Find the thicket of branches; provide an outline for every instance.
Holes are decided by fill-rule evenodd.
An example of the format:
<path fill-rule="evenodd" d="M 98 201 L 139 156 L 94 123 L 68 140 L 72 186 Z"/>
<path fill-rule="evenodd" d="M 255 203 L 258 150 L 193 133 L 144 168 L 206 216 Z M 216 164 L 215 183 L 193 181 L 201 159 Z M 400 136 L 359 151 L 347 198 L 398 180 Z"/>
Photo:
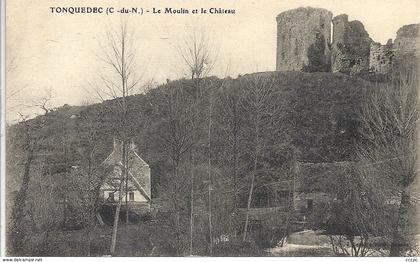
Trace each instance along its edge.
<path fill-rule="evenodd" d="M 125 193 L 127 160 L 125 154 L 127 143 L 132 140 L 139 145 L 139 153 L 152 167 L 153 198 L 164 206 L 156 216 L 159 225 L 168 230 L 166 255 L 223 255 L 224 242 L 229 238 L 231 253 L 256 255 L 255 246 L 261 250 L 286 237 L 294 218 L 291 201 L 287 205 L 288 212 L 268 217 L 257 232 L 250 229 L 250 209 L 263 198 L 257 191 L 279 181 L 293 181 L 297 171 L 297 161 L 310 162 L 353 160 L 354 164 L 342 175 L 323 184 L 332 201 L 324 208 L 328 218 L 322 227 L 330 233 L 333 250 L 338 254 L 367 256 L 375 249 L 371 240 L 379 236 L 389 238 L 389 255 L 400 255 L 410 249 L 409 213 L 414 203 L 411 192 L 416 177 L 418 101 L 417 78 L 411 73 L 401 73 L 384 84 L 363 89 L 356 96 L 346 81 L 333 75 L 290 73 L 260 73 L 242 76 L 237 79 L 208 77 L 214 62 L 207 39 L 193 31 L 190 41 L 178 49 L 189 78 L 173 81 L 140 95 L 132 95 L 141 80 L 136 75 L 134 51 L 129 48 L 130 33 L 123 24 L 119 31 L 107 33 L 107 44 L 100 58 L 110 68 L 99 75 L 100 84 L 92 87 L 104 102 L 96 105 L 51 110 L 47 108 L 48 96 L 38 104 L 45 113 L 34 119 L 25 120 L 9 129 L 8 144 L 10 159 L 7 164 L 8 174 L 18 174 L 8 192 L 16 191 L 16 196 L 8 195 L 12 208 L 8 233 L 12 240 L 10 250 L 17 255 L 65 254 L 65 247 L 60 245 L 56 232 L 62 232 L 69 207 L 73 208 L 85 233 L 80 244 L 83 255 L 90 255 L 99 203 L 99 189 L 107 172 L 99 165 L 111 151 L 114 137 L 123 140 L 123 169 L 117 188 Z M 110 253 L 115 256 L 122 197 L 120 193 L 112 231 Z M 352 78 L 351 85 L 365 87 L 365 82 Z"/>
<path fill-rule="evenodd" d="M 419 85 L 419 81 L 416 69 L 405 69 L 394 72 L 387 84 L 380 84 L 366 92 L 364 102 L 359 112 L 361 142 L 358 148 L 359 157 L 364 164 L 361 169 L 364 175 L 370 179 L 380 191 L 373 195 L 380 199 L 376 202 L 384 205 L 383 210 L 387 204 L 394 203 L 395 211 L 391 212 L 390 225 L 381 228 L 390 239 L 390 256 L 401 256 L 413 247 L 413 237 L 416 225 L 410 224 L 410 216 L 418 203 L 412 193 L 419 187 L 415 184 L 418 172 L 418 153 Z"/>

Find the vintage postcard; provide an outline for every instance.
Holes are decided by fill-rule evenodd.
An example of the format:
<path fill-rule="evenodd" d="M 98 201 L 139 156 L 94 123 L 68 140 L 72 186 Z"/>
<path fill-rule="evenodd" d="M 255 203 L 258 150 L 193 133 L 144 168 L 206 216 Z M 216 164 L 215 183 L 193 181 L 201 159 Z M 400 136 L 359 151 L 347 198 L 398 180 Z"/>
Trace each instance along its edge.
<path fill-rule="evenodd" d="M 23 257 L 33 257 L 37 261 L 51 257 L 120 257 L 289 257 L 406 257 L 407 261 L 416 261 L 420 253 L 419 125 L 420 0 L 414 0 L 286 0 L 242 1 L 202 0 L 127 0 L 123 1 L 73 0 L 7 0 L 2 3 L 4 30 L 4 76 L 2 86 L 2 106 L 1 255 L 22 261 Z"/>

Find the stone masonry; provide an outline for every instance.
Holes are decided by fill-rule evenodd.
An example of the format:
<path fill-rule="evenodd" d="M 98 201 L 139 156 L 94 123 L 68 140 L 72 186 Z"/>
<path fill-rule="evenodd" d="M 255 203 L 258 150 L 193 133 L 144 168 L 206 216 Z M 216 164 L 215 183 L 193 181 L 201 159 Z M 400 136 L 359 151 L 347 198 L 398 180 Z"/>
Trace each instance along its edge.
<path fill-rule="evenodd" d="M 405 67 L 412 68 L 418 66 L 419 61 L 420 57 L 420 52 L 419 48 L 420 44 L 420 24 L 409 24 L 411 25 L 406 25 L 402 27 L 397 31 L 397 35 L 394 44 L 394 50 L 395 54 L 394 65 L 398 67 Z"/>
<path fill-rule="evenodd" d="M 369 60 L 370 46 L 372 41 L 361 22 L 357 21 L 348 21 L 348 17 L 346 14 L 342 14 L 333 18 L 333 39 L 331 53 L 331 72 L 339 72 L 352 75 L 368 72 L 369 66 Z"/>
<path fill-rule="evenodd" d="M 391 38 L 385 46 L 378 43 L 373 42 L 370 49 L 370 72 L 375 73 L 380 73 L 385 74 L 395 67 L 400 68 L 405 68 L 403 67 L 412 68 L 418 66 L 420 55 L 419 47 L 420 41 L 419 34 L 420 28 L 420 24 L 413 24 L 409 25 L 402 26 L 397 32 L 397 36 L 393 44 Z"/>
<path fill-rule="evenodd" d="M 330 36 L 332 13 L 328 10 L 317 8 L 312 8 L 308 7 L 291 10 L 282 13 L 277 16 L 277 26 L 278 30 L 277 41 L 277 63 L 276 67 L 278 71 L 328 71 L 330 64 L 330 53 L 328 43 L 331 41 Z"/>
<path fill-rule="evenodd" d="M 379 43 L 373 42 L 371 43 L 370 52 L 370 66 L 369 71 L 373 73 L 377 73 L 384 74 L 388 72 L 392 69 L 392 65 L 394 58 L 394 51 L 393 46 L 392 39 L 389 39 L 386 45 L 382 45 Z"/>
<path fill-rule="evenodd" d="M 333 18 L 332 13 L 326 9 L 307 7 L 284 11 L 277 16 L 277 50 L 276 71 L 339 72 L 350 75 L 366 74 L 367 72 L 385 74 L 396 68 L 417 66 L 420 57 L 419 44 L 419 36 L 420 24 L 405 25 L 399 29 L 394 44 L 390 39 L 385 46 L 372 41 L 361 22 L 357 21 L 349 21 L 347 14 L 342 14 Z M 333 33 L 331 38 L 331 28 Z"/>

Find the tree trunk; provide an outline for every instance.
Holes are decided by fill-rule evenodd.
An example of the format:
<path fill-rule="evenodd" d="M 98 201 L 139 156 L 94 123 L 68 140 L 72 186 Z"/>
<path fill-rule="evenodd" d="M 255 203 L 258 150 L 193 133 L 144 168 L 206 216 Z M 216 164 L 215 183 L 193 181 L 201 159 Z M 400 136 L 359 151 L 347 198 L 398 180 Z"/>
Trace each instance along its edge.
<path fill-rule="evenodd" d="M 408 248 L 407 237 L 408 218 L 409 219 L 408 213 L 410 206 L 410 195 L 408 191 L 408 188 L 404 188 L 401 193 L 401 197 L 400 204 L 398 212 L 397 219 L 393 228 L 391 248 L 390 249 L 390 256 L 394 257 L 403 255 L 403 252 Z"/>
<path fill-rule="evenodd" d="M 252 199 L 252 195 L 253 193 L 255 176 L 257 171 L 258 164 L 259 146 L 259 121 L 256 121 L 256 140 L 255 149 L 254 162 L 254 166 L 252 175 L 250 188 L 247 205 L 246 216 L 244 230 L 243 237 L 243 241 L 245 241 L 247 236 L 248 225 L 249 221 L 249 212 Z"/>
<path fill-rule="evenodd" d="M 190 248 L 189 252 L 191 257 L 193 254 L 193 240 L 194 222 L 194 166 L 191 170 L 191 184 L 190 199 L 191 197 L 190 204 Z M 192 155 L 192 163 L 194 163 L 194 152 Z"/>
<path fill-rule="evenodd" d="M 124 138 L 123 142 L 122 147 L 123 145 L 122 151 L 123 149 L 122 156 L 122 160 L 123 164 L 122 171 L 120 178 L 119 191 L 118 189 L 119 195 L 118 204 L 116 210 L 114 218 L 113 228 L 112 235 L 110 251 L 111 255 L 115 255 L 115 251 L 117 238 L 119 219 L 120 212 L 122 204 L 123 191 L 122 193 L 124 179 L 126 176 L 127 171 L 126 168 L 127 168 L 126 163 L 126 142 Z"/>
<path fill-rule="evenodd" d="M 25 163 L 24 170 L 21 187 L 15 198 L 15 204 L 12 217 L 13 217 L 14 221 L 13 237 L 12 241 L 14 249 L 17 255 L 22 250 L 24 241 L 25 229 L 23 228 L 24 210 L 26 202 L 27 194 L 28 189 L 30 181 L 30 170 L 31 166 L 34 156 L 34 152 L 33 147 L 29 145 L 27 156 Z"/>
<path fill-rule="evenodd" d="M 195 156 L 195 148 L 193 145 L 191 155 L 191 163 L 193 164 L 193 168 L 191 170 L 191 192 L 190 217 L 190 256 L 194 255 L 193 254 L 193 243 L 194 221 L 194 178 Z M 198 116 L 198 107 L 197 105 L 199 97 L 200 87 L 200 80 L 199 76 L 195 75 L 193 72 L 192 77 L 192 81 L 194 82 L 195 92 L 195 109 L 197 109 L 196 113 Z M 197 120 L 195 114 L 193 117 L 193 141 L 195 142 L 197 138 L 197 129 L 195 124 Z"/>
<path fill-rule="evenodd" d="M 88 158 L 88 186 L 86 194 L 88 195 L 89 202 L 87 204 L 86 202 L 88 208 L 85 213 L 87 213 L 86 227 L 86 236 L 85 234 L 86 240 L 86 256 L 90 257 L 91 255 L 91 238 L 92 228 L 94 225 L 96 217 L 96 209 L 98 202 L 98 189 L 94 187 L 93 192 L 91 187 L 92 177 L 92 159 L 93 151 L 91 151 Z"/>
<path fill-rule="evenodd" d="M 173 160 L 173 169 L 174 189 L 173 203 L 175 214 L 175 227 L 176 245 L 175 243 L 177 256 L 180 256 L 181 252 L 180 247 L 181 243 L 180 232 L 180 217 L 178 203 L 178 171 L 179 161 L 177 160 Z"/>
<path fill-rule="evenodd" d="M 123 181 L 120 182 L 119 191 L 119 199 L 115 214 L 114 219 L 112 235 L 110 251 L 111 255 L 114 256 L 115 254 L 115 252 L 117 237 L 118 230 L 119 218 L 122 202 L 122 191 L 121 193 L 122 185 Z"/>
<path fill-rule="evenodd" d="M 86 256 L 89 257 L 91 256 L 91 248 L 90 250 L 91 242 L 92 225 L 89 221 L 85 233 L 85 240 L 86 246 L 85 250 L 86 252 Z M 90 218 L 89 219 L 90 221 Z"/>
<path fill-rule="evenodd" d="M 293 217 L 292 216 L 294 212 L 294 208 L 295 204 L 294 205 L 295 193 L 295 180 L 297 175 L 298 169 L 298 165 L 297 161 L 296 152 L 293 153 L 292 173 L 293 177 L 292 178 L 292 183 L 289 187 L 289 192 L 287 206 L 286 222 L 284 234 L 282 240 L 281 245 L 282 247 L 289 234 L 291 221 Z"/>
<path fill-rule="evenodd" d="M 125 172 L 125 204 L 126 214 L 125 221 L 127 225 L 129 222 L 129 216 L 128 199 L 128 172 Z M 126 164 L 125 166 L 127 166 Z"/>
<path fill-rule="evenodd" d="M 98 192 L 100 187 L 98 187 L 94 189 L 94 193 L 88 192 L 88 194 L 91 194 L 91 199 L 92 199 L 89 204 L 91 204 L 91 205 L 87 213 L 88 213 L 87 228 L 86 232 L 87 244 L 86 242 L 87 248 L 86 247 L 87 252 L 87 256 L 91 256 L 91 251 L 92 233 L 95 231 L 96 227 L 96 221 L 98 212 L 97 207 L 99 204 L 99 194 Z"/>
<path fill-rule="evenodd" d="M 208 151 L 209 149 L 208 156 L 208 178 L 209 182 L 208 187 L 208 205 L 209 205 L 208 209 L 209 235 L 209 251 L 211 257 L 212 255 L 213 249 L 213 245 L 212 240 L 213 242 L 212 227 L 212 208 L 211 193 L 212 187 L 211 189 L 212 184 L 211 167 L 211 136 L 212 116 L 212 105 L 210 101 L 209 115 L 208 136 Z"/>
<path fill-rule="evenodd" d="M 230 216 L 231 222 L 231 230 L 234 236 L 236 236 L 238 230 L 237 226 L 238 210 L 237 202 L 238 202 L 237 196 L 238 192 L 238 152 L 237 139 L 238 141 L 238 132 L 236 128 L 234 128 L 233 131 L 233 146 L 232 151 L 233 161 L 232 165 L 233 169 L 233 188 L 232 193 L 233 191 L 232 199 L 233 203 L 232 208 L 232 212 L 233 216 Z"/>
<path fill-rule="evenodd" d="M 122 162 L 123 166 L 122 174 L 118 192 L 119 192 L 119 199 L 114 219 L 112 237 L 110 251 L 112 256 L 115 254 L 115 250 L 117 238 L 119 218 L 122 202 L 123 191 L 122 193 L 124 179 L 125 181 L 127 177 L 127 157 L 126 146 L 127 138 L 126 134 L 127 122 L 127 105 L 126 101 L 127 91 L 127 77 L 126 73 L 127 66 L 125 62 L 125 32 L 121 31 L 121 72 L 120 72 L 122 88 L 122 124 L 121 128 L 123 141 L 122 142 Z"/>

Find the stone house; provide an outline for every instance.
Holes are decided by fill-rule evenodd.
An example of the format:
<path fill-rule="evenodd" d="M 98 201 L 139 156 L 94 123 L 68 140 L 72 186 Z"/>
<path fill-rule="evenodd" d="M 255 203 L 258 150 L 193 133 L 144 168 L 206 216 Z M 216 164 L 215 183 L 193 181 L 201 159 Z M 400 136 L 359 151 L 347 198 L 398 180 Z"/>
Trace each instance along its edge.
<path fill-rule="evenodd" d="M 108 157 L 104 160 L 102 164 L 107 173 L 106 178 L 100 189 L 100 194 L 107 206 L 112 206 L 117 204 L 121 193 L 122 193 L 122 205 L 126 208 L 136 213 L 144 213 L 150 211 L 151 191 L 151 187 L 150 166 L 136 153 L 136 146 L 131 142 L 127 147 L 127 179 L 123 178 L 123 169 L 124 167 L 122 163 L 123 147 L 122 142 L 114 139 L 114 145 L 113 150 Z M 120 191 L 120 185 L 121 178 L 123 179 L 122 188 Z"/>

